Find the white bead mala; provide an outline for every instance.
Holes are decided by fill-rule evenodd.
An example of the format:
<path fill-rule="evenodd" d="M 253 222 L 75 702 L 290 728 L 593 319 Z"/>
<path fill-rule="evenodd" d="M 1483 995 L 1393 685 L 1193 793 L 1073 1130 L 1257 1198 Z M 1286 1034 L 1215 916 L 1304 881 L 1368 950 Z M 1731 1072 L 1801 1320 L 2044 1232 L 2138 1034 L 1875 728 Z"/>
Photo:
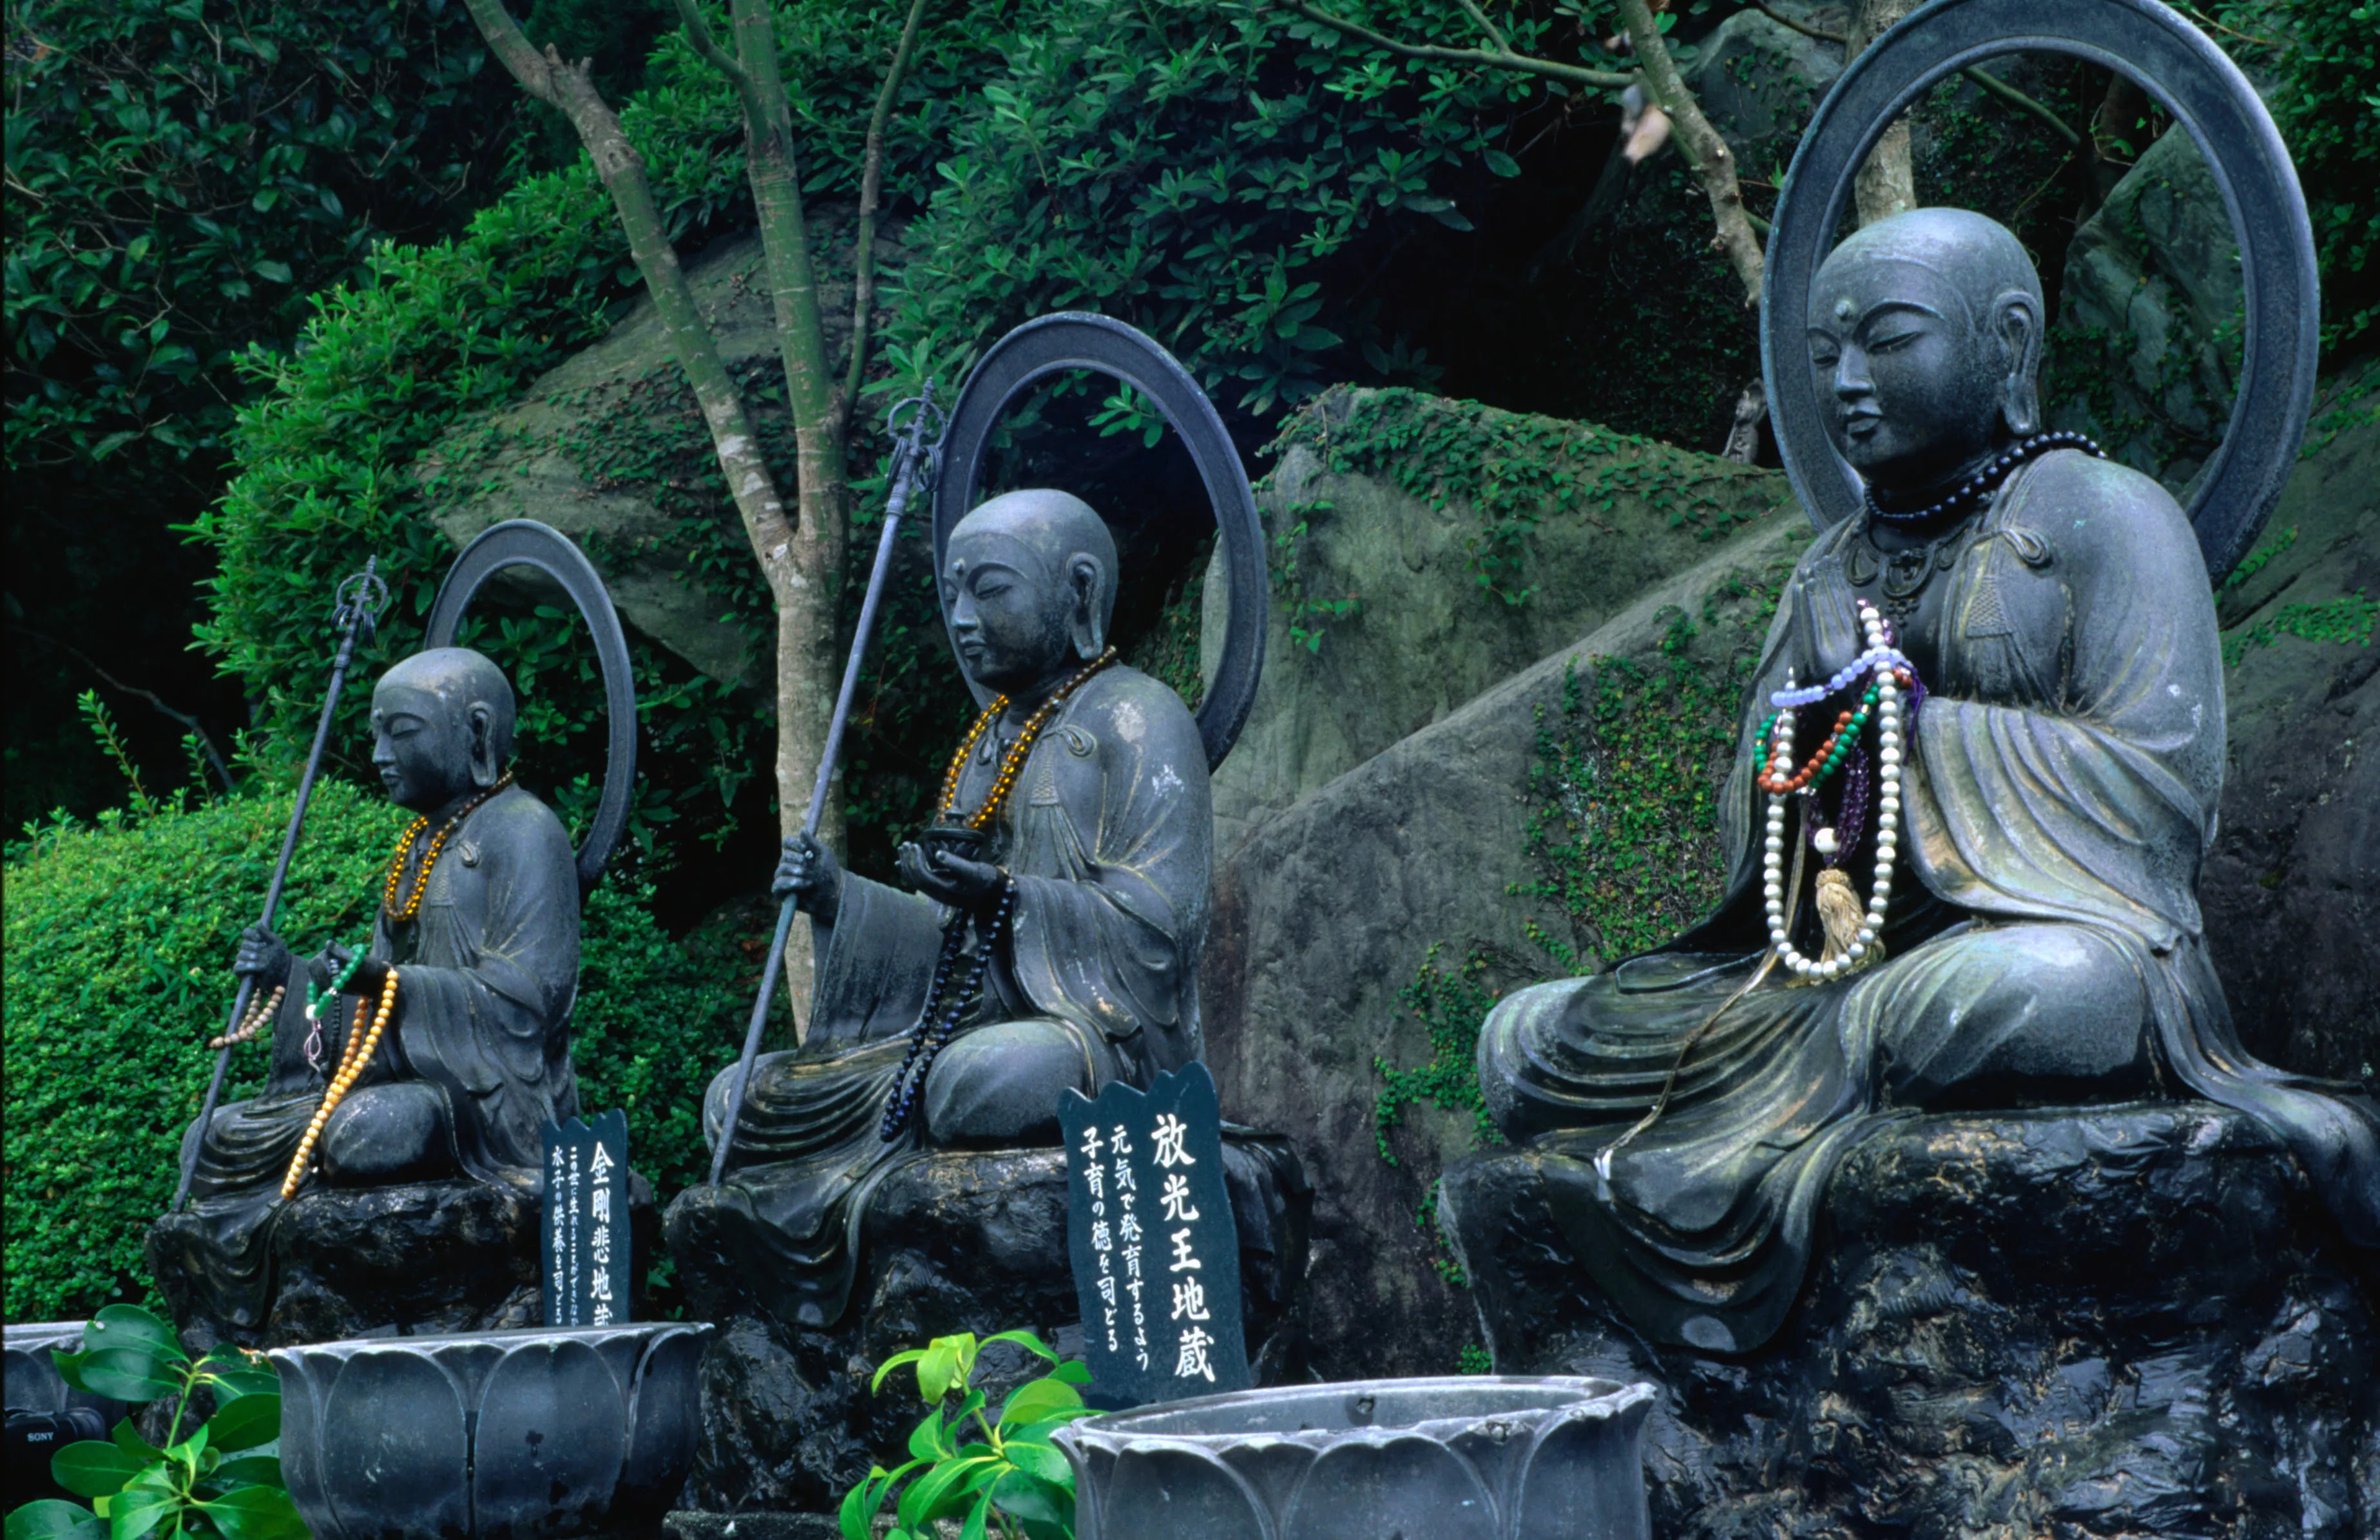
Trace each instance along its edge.
<path fill-rule="evenodd" d="M 1888 645 L 1883 616 L 1864 600 L 1858 604 L 1877 697 L 1878 785 L 1876 849 L 1873 881 L 1863 921 L 1844 954 L 1822 962 L 1811 959 L 1795 949 L 1790 937 L 1784 868 L 1788 792 L 1768 794 L 1764 850 L 1763 890 L 1768 932 L 1779 963 L 1801 981 L 1824 981 L 1842 976 L 1868 965 L 1882 953 L 1876 940 L 1885 927 L 1898 848 L 1902 752 L 1900 692 L 1892 672 L 1900 656 Z M 1792 774 L 1796 711 L 1781 706 L 1773 723 L 1771 773 L 1779 778 Z"/>

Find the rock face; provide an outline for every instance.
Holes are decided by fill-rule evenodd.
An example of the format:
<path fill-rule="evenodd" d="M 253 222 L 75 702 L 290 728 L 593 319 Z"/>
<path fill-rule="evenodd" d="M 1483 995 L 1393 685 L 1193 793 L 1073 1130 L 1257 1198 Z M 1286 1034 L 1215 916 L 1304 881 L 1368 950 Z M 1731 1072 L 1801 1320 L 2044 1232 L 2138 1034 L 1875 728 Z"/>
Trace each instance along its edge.
<path fill-rule="evenodd" d="M 828 1329 L 804 1328 L 760 1312 L 733 1267 L 710 1259 L 727 1253 L 715 1237 L 686 1232 L 674 1217 L 672 1237 L 693 1316 L 720 1325 L 702 1366 L 702 1435 L 687 1494 L 698 1511 L 831 1511 L 876 1461 L 890 1467 L 905 1460 L 907 1436 L 924 1413 L 912 1378 L 892 1378 L 878 1396 L 867 1388 L 875 1366 L 896 1352 L 964 1329 L 982 1336 L 1024 1326 L 1060 1350 L 1079 1352 L 1079 1312 L 1068 1254 L 1065 1154 L 1052 1149 L 1028 1152 L 941 1152 L 899 1166 L 870 1198 L 859 1243 L 865 1262 L 845 1322 Z M 1304 1377 L 1300 1284 L 1305 1276 L 1307 1194 L 1298 1186 L 1260 1194 L 1269 1210 L 1258 1216 L 1238 1180 L 1232 1183 L 1243 1252 L 1243 1305 L 1252 1364 L 1261 1383 Z M 1020 1348 L 998 1343 L 985 1351 L 978 1380 L 994 1402 L 1039 1368 Z"/>
<path fill-rule="evenodd" d="M 1872 1138 L 1845 1159 L 1828 1194 L 1834 1233 L 1783 1332 L 1758 1354 L 1729 1359 L 1649 1346 L 1608 1312 L 1547 1213 L 1536 1152 L 1482 1154 L 1449 1170 L 1444 1201 L 1500 1372 L 1651 1378 L 1668 1388 L 1646 1435 L 1655 1531 L 1666 1534 L 2362 1536 L 2380 1527 L 2380 1304 L 2370 1263 L 2338 1246 L 2291 1159 L 2251 1120 L 2202 1103 L 1998 1117 L 1916 1117 Z"/>
<path fill-rule="evenodd" d="M 152 1225 L 148 1243 L 148 1262 L 186 1347 L 196 1354 L 223 1342 L 266 1349 L 379 1336 L 412 1336 L 534 1327 L 541 1323 L 540 1202 L 507 1186 L 460 1181 L 371 1189 L 320 1189 L 298 1195 L 269 1221 L 275 1293 L 262 1328 L 240 1328 L 210 1314 L 174 1261 L 185 1232 L 200 1235 L 187 1213 L 167 1215 Z M 649 1182 L 631 1174 L 631 1232 L 638 1262 L 630 1276 L 641 1280 L 644 1259 L 655 1256 L 661 1231 Z"/>
<path fill-rule="evenodd" d="M 2369 363 L 2318 401 L 2306 454 L 2255 552 L 2216 596 L 2228 648 L 2226 678 L 2229 749 L 2218 835 L 2199 890 L 2209 943 L 2242 1040 L 2261 1057 L 2293 1069 L 2380 1085 L 2380 650 L 2370 643 L 2380 587 L 2380 364 Z"/>
<path fill-rule="evenodd" d="M 1495 959 L 1482 988 L 1592 966 L 1598 939 L 1572 925 L 1562 906 L 1510 892 L 1536 875 L 1528 831 L 1552 791 L 1531 785 L 1541 728 L 1563 719 L 1576 668 L 1590 675 L 1607 661 L 1660 668 L 1677 647 L 1681 662 L 1723 675 L 1766 624 L 1761 586 L 1780 576 L 1809 533 L 1799 515 L 1775 516 L 1781 476 L 1730 467 L 1748 532 L 1711 545 L 1679 536 L 1655 508 L 1597 513 L 1614 529 L 1561 528 L 1562 511 L 1548 508 L 1529 570 L 1567 581 L 1572 629 L 1510 613 L 1475 587 L 1452 601 L 1441 571 L 1435 603 L 1366 602 L 1352 625 L 1328 627 L 1319 652 L 1285 644 L 1278 613 L 1256 720 L 1217 785 L 1233 784 L 1246 831 L 1220 865 L 1201 983 L 1209 1056 L 1229 1109 L 1260 1126 L 1294 1129 L 1316 1191 L 1310 1318 L 1317 1371 L 1332 1379 L 1450 1372 L 1475 1332 L 1472 1304 L 1450 1283 L 1427 1227 L 1415 1222 L 1441 1162 L 1472 1148 L 1475 1123 L 1464 1110 L 1416 1103 L 1392 1135 L 1393 1167 L 1380 1156 L 1373 1123 L 1385 1068 L 1446 1064 L 1458 1088 L 1473 1083 L 1463 1038 L 1459 1000 L 1433 1028 L 1404 998 L 1435 948 L 1449 971 L 1473 953 Z M 1328 496 L 1336 542 L 1301 546 L 1387 584 L 1426 581 L 1402 571 L 1403 549 L 1460 554 L 1461 518 L 1380 480 L 1342 475 L 1292 481 L 1303 496 Z M 1546 655 L 1415 732 L 1463 679 L 1464 656 L 1504 657 L 1533 641 Z M 1723 771 L 1726 743 L 1688 746 L 1697 785 Z M 1324 782 L 1284 810 L 1268 812 L 1257 793 Z M 1638 475 L 1635 445 L 1613 451 Z"/>

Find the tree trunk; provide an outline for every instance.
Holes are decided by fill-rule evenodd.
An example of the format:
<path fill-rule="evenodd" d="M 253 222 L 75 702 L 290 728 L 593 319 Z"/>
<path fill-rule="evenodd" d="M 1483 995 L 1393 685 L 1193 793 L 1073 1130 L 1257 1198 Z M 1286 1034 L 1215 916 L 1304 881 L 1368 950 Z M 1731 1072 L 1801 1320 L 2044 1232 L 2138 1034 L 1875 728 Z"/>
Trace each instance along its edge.
<path fill-rule="evenodd" d="M 1854 191 L 1858 223 L 1862 227 L 1918 206 L 1914 184 L 1909 124 L 1905 114 L 1887 129 L 1854 178 Z M 1846 44 L 1846 63 L 1860 54 L 1876 37 L 1912 10 L 1918 0 L 1862 0 Z"/>
<path fill-rule="evenodd" d="M 1745 212 L 1731 153 L 1682 79 L 1645 0 L 1621 0 L 1620 9 L 1633 49 L 1642 65 L 1644 82 L 1672 122 L 1678 142 L 1704 186 L 1713 210 L 1715 231 L 1711 246 L 1727 256 L 1746 293 L 1746 307 L 1757 307 L 1764 279 L 1765 253 Z"/>

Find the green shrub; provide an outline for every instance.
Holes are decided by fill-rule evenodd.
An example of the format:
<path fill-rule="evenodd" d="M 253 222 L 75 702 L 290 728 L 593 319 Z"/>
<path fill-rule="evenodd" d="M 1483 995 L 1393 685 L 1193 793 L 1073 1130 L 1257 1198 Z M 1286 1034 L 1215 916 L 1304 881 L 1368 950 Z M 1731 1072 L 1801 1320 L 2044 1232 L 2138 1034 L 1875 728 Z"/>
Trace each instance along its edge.
<path fill-rule="evenodd" d="M 278 793 L 39 830 L 6 860 L 5 1062 L 6 1315 L 15 1320 L 83 1317 L 112 1300 L 156 1303 L 141 1256 L 147 1225 L 171 1200 L 181 1134 L 199 1111 L 213 1061 L 202 1040 L 220 1031 L 236 984 L 228 966 L 237 933 L 254 920 L 290 808 L 289 795 Z M 642 892 L 606 882 L 587 904 L 575 1054 L 586 1109 L 626 1108 L 633 1160 L 666 1198 L 698 1173 L 702 1150 L 695 1120 L 701 1087 L 741 1041 L 740 972 L 669 941 L 641 906 Z M 369 932 L 380 868 L 407 816 L 377 797 L 329 779 L 318 784 L 288 885 L 279 929 L 302 952 Z M 227 1100 L 260 1090 L 267 1057 L 253 1046 L 235 1054 Z"/>

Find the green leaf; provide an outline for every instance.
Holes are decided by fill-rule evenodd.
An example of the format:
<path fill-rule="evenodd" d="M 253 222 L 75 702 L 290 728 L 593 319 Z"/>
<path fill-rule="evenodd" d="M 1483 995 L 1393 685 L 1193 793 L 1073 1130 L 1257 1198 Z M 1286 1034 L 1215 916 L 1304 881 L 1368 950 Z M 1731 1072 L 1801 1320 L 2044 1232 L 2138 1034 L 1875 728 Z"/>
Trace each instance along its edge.
<path fill-rule="evenodd" d="M 1521 176 L 1521 169 L 1516 161 L 1509 154 L 1502 151 L 1491 148 L 1484 152 L 1483 160 L 1492 174 L 1500 177 L 1510 178 Z"/>
<path fill-rule="evenodd" d="M 982 1339 L 984 1346 L 996 1342 L 1010 1342 L 1020 1346 L 1038 1356 L 1054 1364 L 1060 1361 L 1058 1353 L 1029 1330 L 1018 1328 L 1000 1332 Z"/>
<path fill-rule="evenodd" d="M 1067 1485 L 1061 1487 L 1020 1469 L 1011 1469 L 992 1489 L 993 1501 L 1003 1511 L 1022 1520 L 1069 1524 L 1074 1515 L 1075 1502 L 1070 1475 Z"/>
<path fill-rule="evenodd" d="M 885 1378 L 896 1369 L 904 1364 L 922 1360 L 926 1355 L 926 1350 L 911 1349 L 894 1355 L 880 1365 L 871 1382 L 871 1392 L 880 1392 Z"/>
<path fill-rule="evenodd" d="M 1074 1387 L 1053 1376 L 1045 1376 L 1020 1386 L 1009 1398 L 1002 1409 L 999 1422 L 1004 1426 L 1038 1421 L 1060 1410 L 1083 1406 L 1082 1397 Z"/>
<path fill-rule="evenodd" d="M 225 1461 L 212 1474 L 212 1479 L 223 1483 L 237 1484 L 250 1483 L 286 1489 L 277 1453 L 249 1453 Z"/>
<path fill-rule="evenodd" d="M 182 1382 L 147 1348 L 135 1346 L 70 1354 L 54 1352 L 54 1360 L 62 1376 L 70 1388 L 124 1401 L 145 1402 L 176 1390 Z"/>
<path fill-rule="evenodd" d="M 985 1491 L 969 1512 L 961 1531 L 960 1540 L 986 1540 L 988 1520 L 993 1499 L 990 1491 Z"/>
<path fill-rule="evenodd" d="M 276 1394 L 251 1394 L 239 1397 L 223 1407 L 204 1425 L 208 1448 L 228 1453 L 276 1441 L 281 1432 L 281 1398 Z"/>
<path fill-rule="evenodd" d="M 152 1466 L 142 1472 L 129 1485 L 107 1499 L 110 1540 L 140 1540 L 183 1509 L 184 1501 L 173 1485 L 171 1471 L 164 1466 Z"/>
<path fill-rule="evenodd" d="M 128 1452 L 109 1442 L 79 1441 L 58 1449 L 51 1459 L 51 1473 L 58 1486 L 84 1498 L 109 1496 L 118 1492 L 141 1471 L 150 1467 L 153 1461 Z"/>
<path fill-rule="evenodd" d="M 1072 1467 L 1063 1453 L 1049 1444 L 1026 1441 L 1020 1441 L 1007 1447 L 1010 1461 L 1018 1469 L 1056 1485 L 1071 1485 L 1073 1479 Z"/>
<path fill-rule="evenodd" d="M 293 282 L 293 272 L 286 263 L 276 261 L 260 261 L 252 265 L 252 271 L 258 275 L 273 282 L 285 285 Z"/>
<path fill-rule="evenodd" d="M 1077 1386 L 1089 1385 L 1092 1377 L 1087 1364 L 1083 1361 L 1075 1360 L 1061 1364 L 1052 1373 L 1051 1376 L 1069 1384 Z"/>
<path fill-rule="evenodd" d="M 119 1420 L 111 1433 L 111 1441 L 119 1449 L 146 1461 L 163 1459 L 162 1451 L 140 1434 L 129 1416 Z"/>
<path fill-rule="evenodd" d="M 213 1522 L 225 1540 L 309 1540 L 310 1533 L 287 1492 L 274 1487 L 253 1485 L 196 1506 Z"/>
<path fill-rule="evenodd" d="M 91 1511 L 71 1503 L 56 1499 L 43 1499 L 20 1506 L 8 1514 L 5 1528 L 5 1540 L 106 1540 L 108 1527 Z"/>
<path fill-rule="evenodd" d="M 912 1456 L 920 1461 L 929 1461 L 949 1456 L 954 1450 L 944 1418 L 938 1409 L 930 1412 L 913 1430 L 907 1447 Z"/>
<path fill-rule="evenodd" d="M 958 1372 L 960 1352 L 957 1338 L 937 1339 L 926 1352 L 918 1365 L 917 1374 L 921 1396 L 929 1403 L 941 1401 L 952 1388 Z"/>
<path fill-rule="evenodd" d="M 946 1461 L 937 1464 L 903 1492 L 896 1508 L 901 1524 L 916 1529 L 930 1521 L 955 1512 L 954 1492 L 978 1471 L 999 1461 L 978 1457 Z"/>
<path fill-rule="evenodd" d="M 277 1397 L 279 1392 L 277 1374 L 269 1367 L 242 1363 L 237 1365 L 212 1371 L 206 1376 L 206 1382 L 214 1388 L 219 1403 L 225 1404 L 241 1398 L 263 1395 Z"/>

